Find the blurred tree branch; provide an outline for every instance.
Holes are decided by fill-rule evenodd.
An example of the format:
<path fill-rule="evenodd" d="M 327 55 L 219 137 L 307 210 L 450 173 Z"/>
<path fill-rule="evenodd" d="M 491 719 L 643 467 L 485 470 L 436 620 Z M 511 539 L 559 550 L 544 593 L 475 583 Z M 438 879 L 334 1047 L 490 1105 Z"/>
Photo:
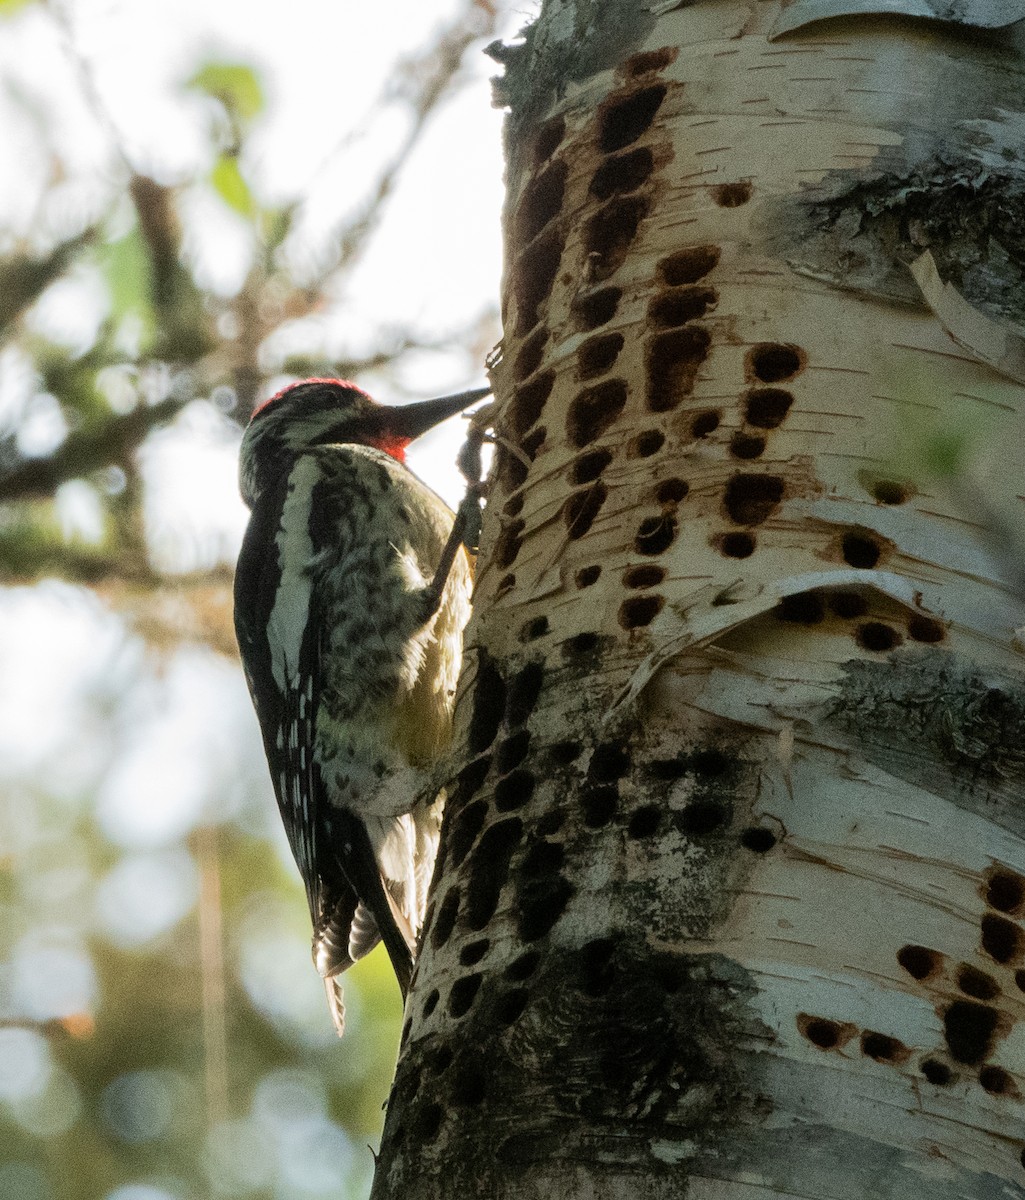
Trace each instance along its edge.
<path fill-rule="evenodd" d="M 363 199 L 324 238 L 312 276 L 300 277 L 288 251 L 308 199 L 300 195 L 275 208 L 262 205 L 244 171 L 242 151 L 249 131 L 263 104 L 263 87 L 255 71 L 236 63 L 207 63 L 186 85 L 208 97 L 223 119 L 212 122 L 210 135 L 216 156 L 209 178 L 168 184 L 134 169 L 86 62 L 76 48 L 73 30 L 58 6 L 48 5 L 77 67 L 84 100 L 124 167 L 124 183 L 108 197 L 105 214 L 43 252 L 19 247 L 0 260 L 0 342 L 18 351 L 34 373 L 34 385 L 0 434 L 0 581 L 14 584 L 52 575 L 102 589 L 156 629 L 164 619 L 149 620 L 139 597 L 172 582 L 182 624 L 218 645 L 225 639 L 210 627 L 208 613 L 224 608 L 220 598 L 230 579 L 224 568 L 169 580 L 150 562 L 141 517 L 144 486 L 137 453 L 153 432 L 173 422 L 187 405 L 226 387 L 234 397 L 233 418 L 243 423 L 275 375 L 327 373 L 352 376 L 383 369 L 410 352 L 446 348 L 454 339 L 424 338 L 408 328 L 385 331 L 379 346 L 341 363 L 311 354 L 269 354 L 267 342 L 287 325 L 321 313 L 343 287 L 373 238 L 409 156 L 420 143 L 433 116 L 460 85 L 466 53 L 496 35 L 499 14 L 489 3 L 467 0 L 426 50 L 399 63 L 372 111 L 399 109 L 406 115 L 408 129 L 365 187 Z M 253 262 L 237 294 L 228 297 L 203 287 L 193 271 L 185 199 L 206 186 L 253 231 Z M 69 349 L 41 336 L 32 309 L 52 285 L 85 272 L 104 279 L 111 300 L 92 345 L 83 351 Z M 77 479 L 96 484 L 110 467 L 124 473 L 122 489 L 92 488 L 103 511 L 103 534 L 95 544 L 72 539 L 59 520 L 56 500 L 61 487 Z M 53 449 L 43 455 L 22 448 L 23 436 L 37 397 L 53 397 L 65 428 Z M 112 402 L 110 375 L 118 376 L 118 400 Z M 193 603 L 197 610 L 191 621 L 179 609 Z M 131 226 L 124 230 L 127 198 Z M 159 596 L 153 608 L 167 611 Z"/>

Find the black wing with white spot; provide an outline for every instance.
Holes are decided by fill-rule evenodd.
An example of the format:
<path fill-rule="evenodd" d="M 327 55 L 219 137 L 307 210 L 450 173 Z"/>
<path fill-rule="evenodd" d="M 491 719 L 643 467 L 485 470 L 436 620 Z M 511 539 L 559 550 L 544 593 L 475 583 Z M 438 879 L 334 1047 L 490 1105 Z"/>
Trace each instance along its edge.
<path fill-rule="evenodd" d="M 313 566 L 322 555 L 344 556 L 346 539 L 355 536 L 351 523 L 324 523 L 325 512 L 338 509 L 329 494 L 332 482 L 323 478 L 317 454 L 299 458 L 288 475 L 261 496 L 254 508 L 239 559 L 235 588 L 236 631 L 284 826 L 306 888 L 314 929 L 314 959 L 323 976 L 337 975 L 375 944 L 373 925 L 381 932 L 404 994 L 413 968 L 408 936 L 398 930 L 399 913 L 385 891 L 365 825 L 358 814 L 330 802 L 314 752 L 323 681 L 324 656 L 332 651 L 324 613 L 334 610 L 334 599 L 317 593 L 325 585 Z M 367 910 L 353 937 L 353 923 L 363 909 Z"/>

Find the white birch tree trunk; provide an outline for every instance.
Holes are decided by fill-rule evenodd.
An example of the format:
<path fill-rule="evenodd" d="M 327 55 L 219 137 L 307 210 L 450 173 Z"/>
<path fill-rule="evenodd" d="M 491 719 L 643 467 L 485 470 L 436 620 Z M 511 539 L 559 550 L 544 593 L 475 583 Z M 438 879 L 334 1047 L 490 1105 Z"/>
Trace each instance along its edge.
<path fill-rule="evenodd" d="M 375 1197 L 626 1197 L 994 1200 L 1025 1196 L 1025 703 L 1021 569 L 1014 559 L 1025 489 L 1025 220 L 1025 7 L 1009 0 L 549 0 L 522 47 L 505 54 L 509 125 L 504 357 L 495 375 L 501 420 L 460 703 L 445 838 L 375 1184 Z"/>

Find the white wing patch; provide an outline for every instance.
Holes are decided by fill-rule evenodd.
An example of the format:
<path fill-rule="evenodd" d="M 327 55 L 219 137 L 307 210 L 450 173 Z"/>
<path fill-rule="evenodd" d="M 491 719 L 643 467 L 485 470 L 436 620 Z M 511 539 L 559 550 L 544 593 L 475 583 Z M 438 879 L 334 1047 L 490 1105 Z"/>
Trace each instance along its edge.
<path fill-rule="evenodd" d="M 308 622 L 312 590 L 309 568 L 313 555 L 313 545 L 309 530 L 312 490 L 320 478 L 319 466 L 313 456 L 304 456 L 297 461 L 289 477 L 287 494 L 282 508 L 280 524 L 275 536 L 275 544 L 281 575 L 269 621 L 269 641 L 272 671 L 275 682 L 282 691 L 294 683 L 298 673 L 300 651 Z"/>

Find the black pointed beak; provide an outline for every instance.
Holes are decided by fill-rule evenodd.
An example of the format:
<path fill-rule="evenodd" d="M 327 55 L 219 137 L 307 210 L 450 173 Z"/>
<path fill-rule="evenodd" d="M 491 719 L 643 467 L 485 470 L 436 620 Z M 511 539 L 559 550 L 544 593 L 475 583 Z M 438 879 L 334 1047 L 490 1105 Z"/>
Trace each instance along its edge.
<path fill-rule="evenodd" d="M 382 407 L 378 410 L 385 422 L 389 434 L 412 441 L 446 419 L 463 411 L 473 404 L 491 394 L 491 388 L 485 387 L 470 390 L 456 394 L 401 406 Z"/>

